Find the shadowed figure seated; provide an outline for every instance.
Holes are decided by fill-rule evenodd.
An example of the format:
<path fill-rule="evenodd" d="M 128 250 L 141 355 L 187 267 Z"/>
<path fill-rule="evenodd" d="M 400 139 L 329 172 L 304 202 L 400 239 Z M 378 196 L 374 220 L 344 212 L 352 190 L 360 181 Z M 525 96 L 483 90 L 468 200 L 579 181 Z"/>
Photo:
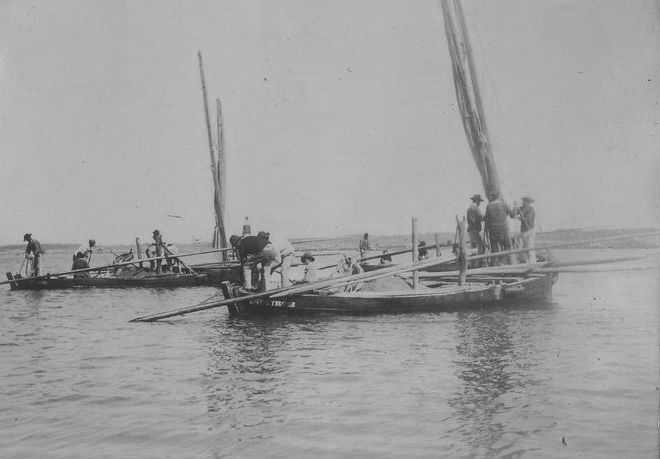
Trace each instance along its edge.
<path fill-rule="evenodd" d="M 86 257 L 86 254 L 82 252 L 77 252 L 74 258 L 71 270 L 75 270 L 86 269 L 90 267 Z M 89 278 L 89 272 L 83 272 L 81 273 L 74 273 L 74 278 L 78 279 L 81 278 Z"/>

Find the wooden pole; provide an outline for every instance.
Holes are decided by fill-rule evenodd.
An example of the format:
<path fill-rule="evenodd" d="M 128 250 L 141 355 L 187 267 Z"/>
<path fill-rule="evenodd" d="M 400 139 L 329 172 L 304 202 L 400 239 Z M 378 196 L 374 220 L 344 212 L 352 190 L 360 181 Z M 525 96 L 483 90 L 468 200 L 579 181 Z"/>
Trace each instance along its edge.
<path fill-rule="evenodd" d="M 201 52 L 198 50 L 199 69 L 202 88 L 203 102 L 206 123 L 210 157 L 211 169 L 214 185 L 214 205 L 216 226 L 216 230 L 220 235 L 220 243 L 222 248 L 226 248 L 226 237 L 223 220 L 223 202 L 224 198 L 222 194 L 222 185 L 220 182 L 220 172 L 217 168 L 221 160 L 216 161 L 216 156 L 212 134 L 207 91 L 206 87 L 202 57 Z M 222 117 L 219 113 L 218 123 L 220 123 L 218 127 L 218 132 L 221 132 Z M 226 261 L 226 254 L 222 259 Z M 218 148 L 222 148 L 219 143 Z"/>
<path fill-rule="evenodd" d="M 456 216 L 458 226 L 459 242 L 458 253 L 457 258 L 459 266 L 459 278 L 458 283 L 460 287 L 466 284 L 467 270 L 468 263 L 467 262 L 467 244 L 466 240 L 467 236 L 466 223 L 465 218 L 460 218 Z"/>
<path fill-rule="evenodd" d="M 219 211 L 216 217 L 219 225 L 220 247 L 225 248 L 228 246 L 224 219 L 226 207 L 226 161 L 224 135 L 224 126 L 221 103 L 219 99 L 216 100 L 217 144 L 217 163 L 215 173 L 217 176 L 218 190 L 217 188 L 218 204 L 217 206 Z M 222 252 L 222 261 L 228 261 L 228 252 Z"/>
<path fill-rule="evenodd" d="M 419 260 L 417 246 L 418 248 L 417 225 L 417 218 L 413 217 L 411 222 L 412 226 L 412 262 L 416 264 Z M 413 271 L 413 289 L 416 289 L 418 286 L 419 275 L 418 271 Z"/>
<path fill-rule="evenodd" d="M 142 260 L 142 253 L 140 241 L 139 237 L 136 237 L 135 240 L 136 246 L 137 256 L 139 260 Z M 143 266 L 142 262 L 139 263 L 141 269 Z"/>

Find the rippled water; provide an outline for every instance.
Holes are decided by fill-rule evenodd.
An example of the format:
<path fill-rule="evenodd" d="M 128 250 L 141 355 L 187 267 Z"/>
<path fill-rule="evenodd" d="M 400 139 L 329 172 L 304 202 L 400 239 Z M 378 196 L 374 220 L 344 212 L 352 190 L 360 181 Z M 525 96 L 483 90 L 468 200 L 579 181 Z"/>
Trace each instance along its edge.
<path fill-rule="evenodd" d="M 658 450 L 658 377 L 659 277 L 656 271 L 561 274 L 552 304 L 468 310 L 464 312 L 346 317 L 229 318 L 224 308 L 152 324 L 127 323 L 132 317 L 193 304 L 216 292 L 210 288 L 11 292 L 4 286 L 0 311 L 1 398 L 0 451 L 2 457 L 339 457 L 656 457 Z M 16 254 L 0 253 L 0 267 L 17 268 Z"/>

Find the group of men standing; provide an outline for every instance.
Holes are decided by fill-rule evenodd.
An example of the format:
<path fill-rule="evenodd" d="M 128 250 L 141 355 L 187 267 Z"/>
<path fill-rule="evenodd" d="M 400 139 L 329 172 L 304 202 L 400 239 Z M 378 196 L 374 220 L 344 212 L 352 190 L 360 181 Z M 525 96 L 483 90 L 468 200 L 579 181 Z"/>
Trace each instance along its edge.
<path fill-rule="evenodd" d="M 472 248 L 476 248 L 479 254 L 485 253 L 487 242 L 492 253 L 512 250 L 515 245 L 509 229 L 508 218 L 515 218 L 521 220 L 520 241 L 522 248 L 530 250 L 521 253 L 523 262 L 536 263 L 536 255 L 534 250 L 535 238 L 535 211 L 532 205 L 534 199 L 527 195 L 522 198 L 522 206 L 512 208 L 505 203 L 500 195 L 494 197 L 486 206 L 484 213 L 479 205 L 484 201 L 478 193 L 471 197 L 472 205 L 468 208 L 466 217 L 468 226 L 467 230 Z M 508 263 L 513 263 L 513 254 L 508 257 Z M 494 264 L 499 264 L 500 259 L 494 258 Z"/>

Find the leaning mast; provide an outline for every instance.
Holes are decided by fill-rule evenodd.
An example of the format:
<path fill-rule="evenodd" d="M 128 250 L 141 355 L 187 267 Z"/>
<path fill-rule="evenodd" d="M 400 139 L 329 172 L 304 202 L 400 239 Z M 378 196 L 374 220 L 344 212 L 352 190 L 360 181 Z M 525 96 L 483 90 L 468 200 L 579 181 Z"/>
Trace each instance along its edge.
<path fill-rule="evenodd" d="M 205 111 L 207 132 L 208 137 L 211 167 L 214 185 L 214 205 L 216 225 L 214 230 L 213 243 L 213 248 L 227 248 L 227 240 L 224 222 L 225 206 L 225 160 L 222 115 L 220 101 L 217 99 L 217 131 L 218 135 L 217 152 L 217 160 L 213 141 L 204 72 L 201 52 L 198 52 L 200 74 L 203 96 L 203 102 Z M 227 254 L 223 250 L 222 254 L 223 260 L 227 261 Z"/>

